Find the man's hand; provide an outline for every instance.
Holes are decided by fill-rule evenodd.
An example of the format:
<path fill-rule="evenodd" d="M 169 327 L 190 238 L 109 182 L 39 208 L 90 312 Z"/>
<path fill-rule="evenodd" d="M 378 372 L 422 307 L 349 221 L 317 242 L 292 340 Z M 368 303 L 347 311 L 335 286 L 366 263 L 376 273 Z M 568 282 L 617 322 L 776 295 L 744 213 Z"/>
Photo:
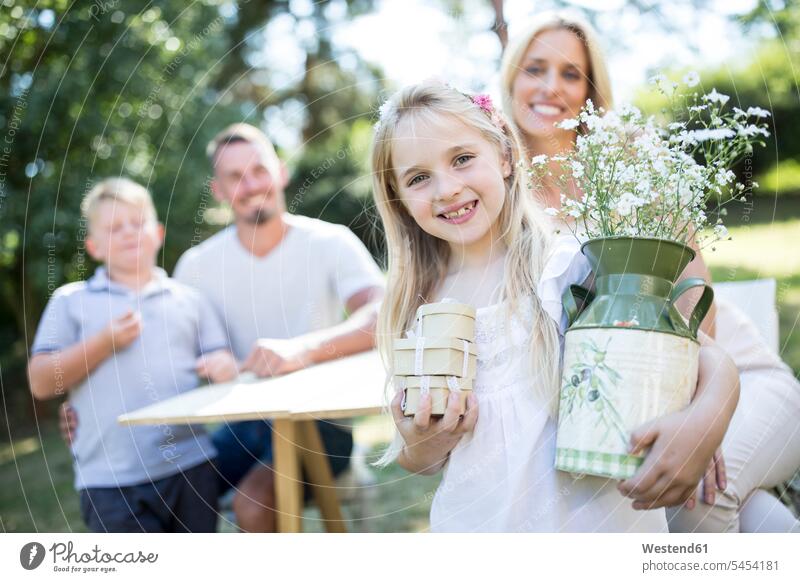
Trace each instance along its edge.
<path fill-rule="evenodd" d="M 59 425 L 59 430 L 64 441 L 67 445 L 71 447 L 75 437 L 78 424 L 78 419 L 77 414 L 68 402 L 63 402 L 59 407 L 58 411 Z"/>
<path fill-rule="evenodd" d="M 142 329 L 141 318 L 140 314 L 129 309 L 122 317 L 115 319 L 111 322 L 106 330 L 107 337 L 114 352 L 122 351 L 137 339 L 140 334 Z"/>
<path fill-rule="evenodd" d="M 296 371 L 306 367 L 309 363 L 303 344 L 295 340 L 259 339 L 241 367 L 243 371 L 251 371 L 259 377 L 268 377 L 281 375 Z"/>
<path fill-rule="evenodd" d="M 207 378 L 213 383 L 227 382 L 236 378 L 239 372 L 237 362 L 231 352 L 225 349 L 221 349 L 201 356 L 196 360 L 196 369 L 198 376 Z"/>

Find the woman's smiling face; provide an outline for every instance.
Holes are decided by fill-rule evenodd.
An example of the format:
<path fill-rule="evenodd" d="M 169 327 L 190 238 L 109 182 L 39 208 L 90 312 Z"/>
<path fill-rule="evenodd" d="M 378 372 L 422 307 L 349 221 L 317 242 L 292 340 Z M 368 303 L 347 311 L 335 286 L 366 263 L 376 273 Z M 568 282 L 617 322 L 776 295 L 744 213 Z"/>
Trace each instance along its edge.
<path fill-rule="evenodd" d="M 448 115 L 422 119 L 411 116 L 401 121 L 393 138 L 392 155 L 392 169 L 400 200 L 413 219 L 425 232 L 449 243 L 455 254 L 461 256 L 484 251 L 495 243 L 495 226 L 504 203 L 506 190 L 505 180 L 511 173 L 510 163 L 503 158 L 495 145 L 487 140 L 479 131 Z"/>
<path fill-rule="evenodd" d="M 543 31 L 535 37 L 524 54 L 511 87 L 512 110 L 515 123 L 527 137 L 540 138 L 552 137 L 561 140 L 563 130 L 554 128 L 555 123 L 577 116 L 589 95 L 589 64 L 587 52 L 583 41 L 571 30 L 561 28 Z"/>

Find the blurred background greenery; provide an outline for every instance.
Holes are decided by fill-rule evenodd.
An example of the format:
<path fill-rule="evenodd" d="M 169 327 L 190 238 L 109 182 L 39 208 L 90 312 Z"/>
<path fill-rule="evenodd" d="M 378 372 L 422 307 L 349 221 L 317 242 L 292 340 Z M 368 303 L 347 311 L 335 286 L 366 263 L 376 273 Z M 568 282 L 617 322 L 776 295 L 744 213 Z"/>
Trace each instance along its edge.
<path fill-rule="evenodd" d="M 79 217 L 79 200 L 97 179 L 123 173 L 145 184 L 153 191 L 159 215 L 168 232 L 160 262 L 170 271 L 181 253 L 221 227 L 227 214 L 216 206 L 208 190 L 209 170 L 204 154 L 205 143 L 225 124 L 242 120 L 264 127 L 276 141 L 293 174 L 286 196 L 290 211 L 349 225 L 381 260 L 381 235 L 371 203 L 367 153 L 377 106 L 398 81 L 374 58 L 344 41 L 337 31 L 387 8 L 392 2 L 375 0 L 196 0 L 192 2 L 98 0 L 76 4 L 63 0 L 0 0 L 0 390 L 3 413 L 0 417 L 0 531 L 59 531 L 80 528 L 68 453 L 55 434 L 55 402 L 35 403 L 28 392 L 23 368 L 40 313 L 55 287 L 88 276 L 93 268 L 82 246 L 85 228 Z M 800 73 L 800 3 L 796 0 L 747 0 L 738 11 L 716 1 L 619 0 L 612 9 L 649 19 L 649 25 L 679 36 L 668 11 L 678 6 L 689 14 L 720 14 L 752 48 L 724 62 L 699 64 L 703 87 L 732 95 L 731 106 L 759 105 L 771 111 L 772 137 L 738 173 L 750 172 L 760 184 L 748 208 L 728 215 L 734 240 L 706 256 L 717 279 L 777 278 L 782 354 L 796 372 L 800 371 L 800 262 L 800 150 L 798 80 Z M 445 40 L 457 50 L 484 50 L 465 42 L 463 35 L 482 33 L 491 47 L 464 84 L 476 90 L 493 82 L 483 71 L 497 69 L 506 27 L 498 26 L 519 3 L 490 0 L 439 0 L 429 5 L 456 34 Z M 379 504 L 360 529 L 392 531 L 423 528 L 435 479 L 413 477 L 396 482 L 396 472 L 377 473 L 379 481 L 394 492 L 391 502 Z M 568 6 L 583 11 L 615 48 L 615 13 L 594 11 L 591 2 L 535 2 L 524 10 Z M 378 447 L 386 438 L 385 423 L 364 418 L 356 425 L 367 447 Z M 408 44 L 394 48 L 395 54 L 423 44 L 412 29 L 405 31 Z M 644 92 L 630 91 L 644 109 L 658 107 Z M 680 76 L 685 69 L 682 64 L 664 72 Z"/>

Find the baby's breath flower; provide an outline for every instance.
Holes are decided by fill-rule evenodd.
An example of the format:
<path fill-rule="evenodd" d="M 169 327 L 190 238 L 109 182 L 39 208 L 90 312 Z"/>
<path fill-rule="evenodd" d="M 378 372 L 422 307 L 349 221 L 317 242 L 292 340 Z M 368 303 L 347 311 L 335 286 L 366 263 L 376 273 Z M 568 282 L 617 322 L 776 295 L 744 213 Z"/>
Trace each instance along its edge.
<path fill-rule="evenodd" d="M 728 128 L 721 128 L 717 129 L 707 129 L 693 130 L 687 133 L 696 141 L 699 142 L 714 140 L 721 140 L 729 138 L 736 135 L 734 131 Z"/>
<path fill-rule="evenodd" d="M 387 115 L 389 111 L 391 108 L 391 102 L 387 100 L 379 106 L 378 110 L 379 114 L 379 118 L 382 118 Z"/>
<path fill-rule="evenodd" d="M 555 126 L 562 129 L 568 130 L 572 130 L 576 129 L 579 125 L 579 121 L 576 119 L 566 119 L 556 123 Z"/>
<path fill-rule="evenodd" d="M 757 107 L 748 107 L 746 114 L 748 116 L 754 116 L 760 118 L 765 118 L 770 116 L 770 112 L 764 109 Z"/>
<path fill-rule="evenodd" d="M 729 96 L 718 92 L 713 87 L 711 92 L 703 96 L 703 99 L 707 101 L 712 102 L 720 103 L 720 105 L 725 105 L 729 99 Z"/>
<path fill-rule="evenodd" d="M 689 71 L 683 78 L 683 83 L 690 87 L 695 87 L 699 83 L 700 79 L 699 74 L 694 71 Z"/>
<path fill-rule="evenodd" d="M 659 125 L 653 117 L 644 118 L 637 108 L 626 105 L 606 113 L 588 101 L 576 118 L 559 123 L 559 128 L 576 129 L 580 123 L 586 129 L 577 135 L 574 149 L 554 156 L 538 156 L 532 160 L 531 175 L 554 177 L 562 183 L 572 182 L 584 195 L 578 201 L 561 194 L 562 210 L 547 209 L 547 215 L 581 219 L 575 223 L 587 228 L 583 239 L 610 236 L 654 237 L 687 242 L 688 232 L 695 230 L 700 239 L 712 242 L 729 237 L 722 223 L 722 210 L 709 219 L 704 210 L 710 197 L 723 203 L 743 195 L 745 188 L 729 168 L 759 137 L 768 135 L 765 125 L 756 121 L 766 113 L 758 108 L 724 110 L 729 98 L 713 89 L 698 102 L 697 94 L 684 98 L 687 105 L 683 117 L 679 112 L 671 123 Z M 660 90 L 669 89 L 663 76 L 658 81 Z M 694 78 L 686 76 L 684 83 L 694 82 Z"/>
<path fill-rule="evenodd" d="M 751 137 L 758 135 L 762 135 L 767 137 L 770 135 L 769 131 L 765 128 L 760 126 L 754 125 L 750 125 L 746 126 L 740 126 L 739 130 L 739 134 L 744 136 Z"/>

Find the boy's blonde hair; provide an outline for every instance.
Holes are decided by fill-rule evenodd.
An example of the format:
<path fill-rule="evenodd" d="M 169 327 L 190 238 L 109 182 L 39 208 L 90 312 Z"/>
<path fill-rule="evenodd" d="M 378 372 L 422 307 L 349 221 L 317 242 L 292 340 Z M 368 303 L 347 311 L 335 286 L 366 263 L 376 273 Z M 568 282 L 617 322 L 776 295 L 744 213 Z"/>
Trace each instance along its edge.
<path fill-rule="evenodd" d="M 93 217 L 99 205 L 105 201 L 124 202 L 142 208 L 153 221 L 157 221 L 157 215 L 150 192 L 143 186 L 132 180 L 122 177 L 106 178 L 96 184 L 84 197 L 81 204 L 81 213 L 91 230 Z"/>
<path fill-rule="evenodd" d="M 522 72 L 521 63 L 531 44 L 538 35 L 546 31 L 555 30 L 568 30 L 577 36 L 585 48 L 589 67 L 587 73 L 589 89 L 588 97 L 596 108 L 602 107 L 608 111 L 613 107 L 613 96 L 605 58 L 596 32 L 589 22 L 578 15 L 567 11 L 546 12 L 536 17 L 524 31 L 511 40 L 505 50 L 502 60 L 500 72 L 501 91 L 504 111 L 508 114 L 511 121 L 515 123 L 512 113 L 512 91 L 514 80 Z"/>
<path fill-rule="evenodd" d="M 551 414 L 556 411 L 559 376 L 559 342 L 556 324 L 543 309 L 536 288 L 550 249 L 552 227 L 526 186 L 526 178 L 521 168 L 522 148 L 514 130 L 497 111 L 493 115 L 475 104 L 469 96 L 439 82 L 426 82 L 403 88 L 381 108 L 382 114 L 375 132 L 371 155 L 374 197 L 385 231 L 388 253 L 387 291 L 380 311 L 377 329 L 378 348 L 390 376 L 392 372 L 392 342 L 410 328 L 417 309 L 422 304 L 430 301 L 446 274 L 450 251 L 448 243 L 425 232 L 414 220 L 400 200 L 392 160 L 392 147 L 398 125 L 408 119 L 423 120 L 446 116 L 476 130 L 504 156 L 511 166 L 512 173 L 505 181 L 507 195 L 497 222 L 501 241 L 507 248 L 503 283 L 499 300 L 506 302 L 506 317 L 516 312 L 521 302 L 530 301 L 533 307 L 533 324 L 530 339 L 530 361 L 543 375 L 533 388 L 549 405 Z M 398 456 L 403 442 L 397 437 L 378 464 L 387 464 Z"/>

